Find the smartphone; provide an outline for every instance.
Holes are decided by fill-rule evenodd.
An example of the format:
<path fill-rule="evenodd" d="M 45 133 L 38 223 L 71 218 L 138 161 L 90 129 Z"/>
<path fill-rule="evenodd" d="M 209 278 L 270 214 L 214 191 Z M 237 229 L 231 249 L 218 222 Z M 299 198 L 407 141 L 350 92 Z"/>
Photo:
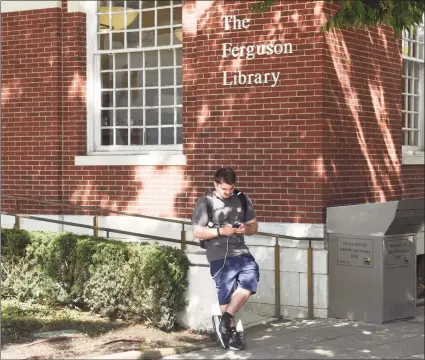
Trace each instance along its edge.
<path fill-rule="evenodd" d="M 242 225 L 239 223 L 235 223 L 231 225 L 233 226 L 231 227 L 236 228 L 238 228 Z"/>

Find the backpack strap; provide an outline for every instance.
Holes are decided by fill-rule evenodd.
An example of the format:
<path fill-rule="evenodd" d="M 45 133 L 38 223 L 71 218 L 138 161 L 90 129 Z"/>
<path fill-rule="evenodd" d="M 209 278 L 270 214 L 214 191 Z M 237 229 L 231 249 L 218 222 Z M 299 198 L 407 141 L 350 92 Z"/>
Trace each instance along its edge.
<path fill-rule="evenodd" d="M 208 193 L 204 195 L 204 200 L 206 204 L 208 219 L 208 227 L 213 227 L 212 218 L 212 205 L 210 199 L 209 201 L 209 197 L 212 197 L 213 195 L 212 193 Z"/>
<path fill-rule="evenodd" d="M 234 189 L 234 192 L 238 197 L 241 202 L 243 213 L 244 213 L 243 218 L 243 222 L 247 221 L 246 220 L 247 204 L 247 200 L 246 196 L 243 192 L 238 189 Z M 213 196 L 212 193 L 207 193 L 204 198 L 206 205 L 208 217 L 208 226 L 211 227 L 213 226 L 212 219 L 212 206 L 211 202 L 208 197 Z"/>
<path fill-rule="evenodd" d="M 241 202 L 242 206 L 243 214 L 244 212 L 243 218 L 243 222 L 247 221 L 246 220 L 247 204 L 247 199 L 245 194 L 239 189 L 235 189 L 234 191 L 236 195 L 237 195 Z"/>
<path fill-rule="evenodd" d="M 206 206 L 208 218 L 208 222 L 207 226 L 211 228 L 213 227 L 212 216 L 212 205 L 210 200 L 209 200 L 212 195 L 212 193 L 207 193 L 204 195 L 204 199 Z M 209 241 L 207 240 L 199 240 L 199 246 L 204 249 L 206 248 L 205 241 Z"/>
<path fill-rule="evenodd" d="M 211 201 L 208 199 L 214 195 L 212 193 L 208 193 L 204 195 L 204 200 L 206 204 L 206 206 L 208 217 L 208 227 L 213 227 L 212 216 L 212 206 Z M 246 220 L 247 204 L 247 199 L 246 195 L 242 193 L 239 189 L 235 189 L 234 192 L 237 195 L 241 202 L 243 213 L 244 213 L 243 218 L 243 222 L 247 221 Z M 200 240 L 200 247 L 204 249 L 206 248 L 205 241 Z"/>

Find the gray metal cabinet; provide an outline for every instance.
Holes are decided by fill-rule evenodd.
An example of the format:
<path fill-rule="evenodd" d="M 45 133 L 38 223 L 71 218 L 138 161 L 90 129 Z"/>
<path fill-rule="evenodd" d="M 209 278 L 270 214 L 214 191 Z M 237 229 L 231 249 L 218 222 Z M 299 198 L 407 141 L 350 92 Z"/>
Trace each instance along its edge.
<path fill-rule="evenodd" d="M 332 207 L 327 208 L 326 235 L 325 241 L 329 251 L 329 317 L 359 320 L 379 324 L 393 320 L 414 317 L 416 310 L 416 236 L 424 221 L 424 200 L 402 200 L 388 202 Z"/>

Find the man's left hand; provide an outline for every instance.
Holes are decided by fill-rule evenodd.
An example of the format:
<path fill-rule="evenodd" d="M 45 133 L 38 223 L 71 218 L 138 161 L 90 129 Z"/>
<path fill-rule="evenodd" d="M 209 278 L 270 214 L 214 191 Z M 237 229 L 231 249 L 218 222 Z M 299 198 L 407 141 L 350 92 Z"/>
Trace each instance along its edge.
<path fill-rule="evenodd" d="M 246 225 L 243 223 L 241 223 L 240 227 L 235 229 L 235 233 L 240 234 L 245 234 L 246 230 Z"/>
<path fill-rule="evenodd" d="M 240 227 L 236 229 L 236 233 L 248 235 L 253 235 L 257 233 L 258 231 L 258 224 L 255 218 L 246 223 L 242 223 Z"/>

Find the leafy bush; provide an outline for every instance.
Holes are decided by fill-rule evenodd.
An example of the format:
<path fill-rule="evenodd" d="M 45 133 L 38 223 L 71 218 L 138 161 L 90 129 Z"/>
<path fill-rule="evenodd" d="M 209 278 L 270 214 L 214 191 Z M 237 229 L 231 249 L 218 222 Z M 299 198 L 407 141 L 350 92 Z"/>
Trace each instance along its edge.
<path fill-rule="evenodd" d="M 121 242 L 115 241 L 101 241 L 96 244 L 96 251 L 92 257 L 92 263 L 89 269 L 89 278 L 86 283 L 86 287 L 83 292 L 84 300 L 88 305 L 92 311 L 98 312 L 105 316 L 112 318 L 121 317 L 125 317 L 129 314 L 128 307 L 131 290 L 128 285 L 123 268 L 128 260 L 129 254 L 128 248 L 132 245 Z"/>
<path fill-rule="evenodd" d="M 108 317 L 112 319 L 119 318 L 132 318 L 129 315 L 129 306 L 131 293 L 131 289 L 128 286 L 128 282 L 122 269 L 122 265 L 114 261 L 113 262 L 100 265 L 92 268 L 92 275 L 87 283 L 87 287 L 84 291 L 84 299 L 92 311 Z"/>
<path fill-rule="evenodd" d="M 171 247 L 156 245 L 141 245 L 127 244 L 126 251 L 120 252 L 116 247 L 113 255 L 105 256 L 113 247 L 105 247 L 94 256 L 94 262 L 90 269 L 91 276 L 85 291 L 85 299 L 91 309 L 109 317 L 121 317 L 149 323 L 162 330 L 170 331 L 177 325 L 177 313 L 185 308 L 186 303 L 184 295 L 188 285 L 187 280 L 187 275 L 189 267 L 189 261 L 182 251 Z M 105 259 L 112 259 L 106 263 Z"/>
<path fill-rule="evenodd" d="M 86 284 L 90 278 L 89 267 L 92 262 L 93 256 L 96 252 L 97 241 L 91 237 L 83 236 L 79 236 L 74 251 L 73 274 L 72 283 L 69 294 L 73 302 L 81 306 L 84 306 L 84 289 L 87 285 Z"/>
<path fill-rule="evenodd" d="M 1 229 L 1 253 L 3 261 L 14 261 L 20 259 L 26 255 L 26 247 L 31 243 L 31 238 L 29 232 L 24 230 L 10 229 Z"/>
<path fill-rule="evenodd" d="M 51 278 L 63 287 L 69 295 L 74 282 L 74 268 L 75 258 L 74 254 L 78 236 L 70 233 L 32 232 L 32 242 L 28 247 L 28 258 L 39 270 L 44 272 Z M 68 294 L 68 300 L 71 298 Z"/>
<path fill-rule="evenodd" d="M 2 297 L 11 297 L 24 301 L 48 304 L 58 303 L 89 308 L 93 311 L 114 318 L 118 317 L 147 322 L 160 329 L 168 331 L 173 329 L 177 322 L 177 315 L 186 305 L 184 294 L 188 286 L 187 277 L 189 262 L 185 254 L 181 250 L 167 246 L 134 244 L 67 233 L 30 232 L 6 231 L 6 253 L 9 260 L 3 264 L 6 271 L 2 271 L 3 288 Z"/>
<path fill-rule="evenodd" d="M 100 238 L 96 241 L 92 236 L 82 235 L 78 235 L 71 233 L 64 233 L 34 232 L 32 235 L 32 241 L 28 248 L 28 258 L 37 264 L 40 271 L 45 271 L 49 276 L 60 284 L 65 290 L 68 295 L 66 302 L 75 304 L 79 306 L 84 306 L 84 290 L 86 283 L 90 278 L 90 273 L 89 269 L 92 264 L 100 264 L 111 261 L 116 258 L 121 256 L 122 260 L 127 259 L 126 254 L 126 243 Z"/>
<path fill-rule="evenodd" d="M 38 270 L 44 272 L 62 287 L 65 291 L 67 295 L 64 303 L 80 303 L 82 295 L 78 289 L 82 288 L 81 277 L 85 279 L 85 274 L 88 273 L 88 269 L 91 259 L 91 254 L 95 251 L 83 251 L 87 256 L 85 259 L 77 258 L 77 254 L 81 253 L 77 251 L 79 240 L 84 237 L 75 234 L 69 233 L 37 232 L 31 232 L 32 241 L 27 250 L 27 254 L 29 261 L 37 266 Z"/>
<path fill-rule="evenodd" d="M 66 294 L 64 290 L 48 276 L 44 273 L 39 271 L 23 258 L 22 258 L 15 263 L 11 261 L 1 263 L 2 272 L 5 276 L 4 280 L 2 283 L 2 298 L 12 298 L 22 302 L 26 302 L 31 304 L 35 303 L 49 305 L 54 305 L 62 300 Z"/>
<path fill-rule="evenodd" d="M 189 262 L 185 254 L 180 250 L 167 246 L 159 246 L 156 244 L 152 245 L 135 248 L 126 268 L 128 278 L 132 291 L 131 304 L 130 306 L 134 317 L 142 317 L 142 320 L 146 321 L 163 330 L 168 331 L 174 328 L 177 322 L 177 313 L 185 308 L 186 302 L 184 297 L 184 293 L 188 287 L 187 276 L 189 266 Z"/>

